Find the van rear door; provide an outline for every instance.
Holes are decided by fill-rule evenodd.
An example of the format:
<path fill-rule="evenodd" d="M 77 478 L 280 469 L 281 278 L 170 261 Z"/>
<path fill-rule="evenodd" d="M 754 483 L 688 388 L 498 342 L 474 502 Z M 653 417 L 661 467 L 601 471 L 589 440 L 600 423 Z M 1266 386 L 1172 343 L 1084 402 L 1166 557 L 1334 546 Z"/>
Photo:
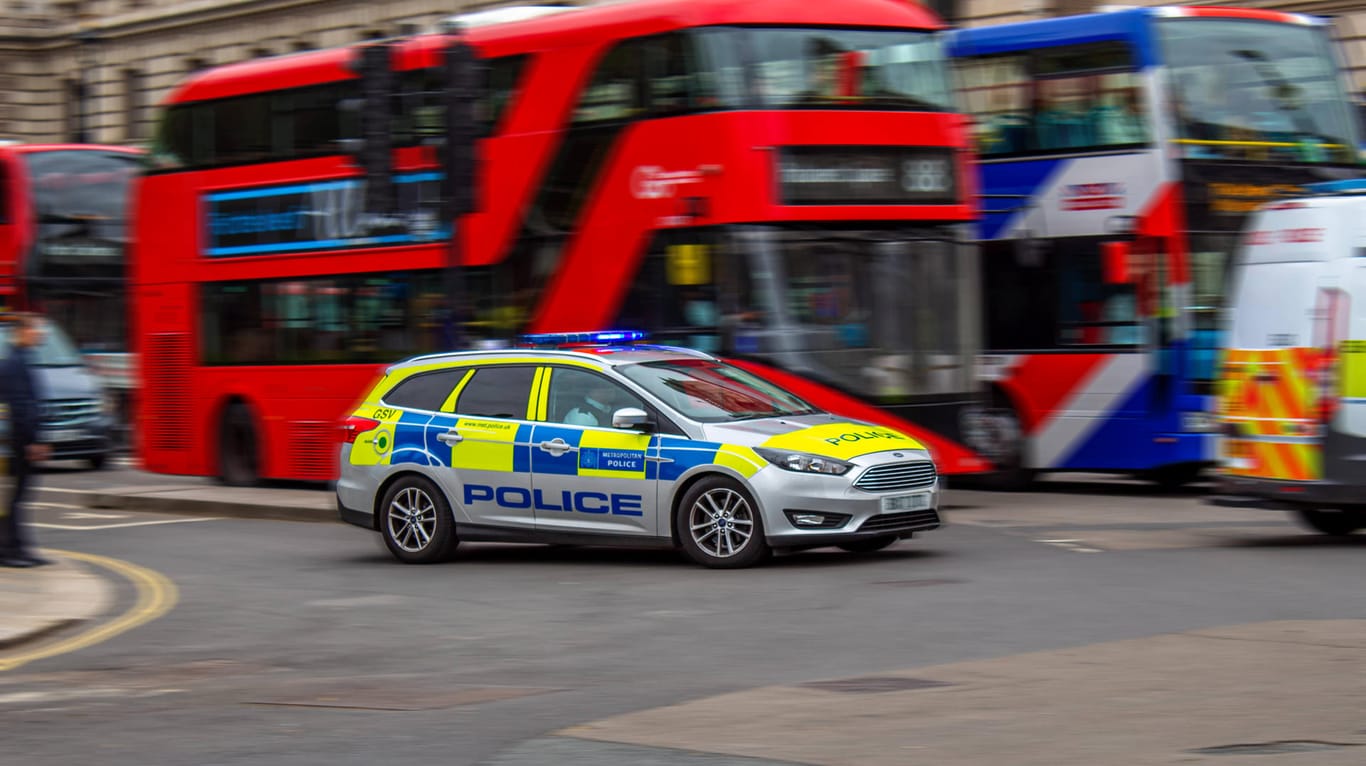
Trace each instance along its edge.
<path fill-rule="evenodd" d="M 1224 471 L 1233 476 L 1284 481 L 1313 481 L 1322 477 L 1322 436 L 1318 411 L 1319 385 L 1317 374 L 1324 350 L 1318 346 L 1319 318 L 1326 310 L 1325 273 L 1337 243 L 1330 212 L 1299 202 L 1263 210 L 1252 219 L 1240 252 L 1231 304 L 1230 330 L 1220 378 L 1220 414 L 1227 427 L 1223 445 Z"/>

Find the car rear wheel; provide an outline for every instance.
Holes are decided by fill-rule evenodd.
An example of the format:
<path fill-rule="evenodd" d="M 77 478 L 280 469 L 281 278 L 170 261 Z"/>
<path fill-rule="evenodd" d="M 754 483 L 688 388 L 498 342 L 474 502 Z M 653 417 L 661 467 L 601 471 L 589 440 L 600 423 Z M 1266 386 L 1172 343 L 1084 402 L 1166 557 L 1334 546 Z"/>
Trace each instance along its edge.
<path fill-rule="evenodd" d="M 1366 526 L 1366 512 L 1355 511 L 1315 510 L 1299 510 L 1298 514 L 1301 521 L 1310 528 L 1323 534 L 1338 536 L 1346 536 Z"/>
<path fill-rule="evenodd" d="M 458 544 L 451 509 L 443 493 L 428 480 L 420 476 L 413 475 L 398 479 L 385 493 L 381 507 L 380 529 L 386 545 L 394 556 L 405 563 L 418 564 L 434 563 L 448 559 Z"/>
<path fill-rule="evenodd" d="M 739 483 L 727 477 L 713 476 L 700 480 L 685 493 L 676 520 L 677 532 L 684 550 L 694 562 L 710 568 L 744 568 L 758 563 L 770 554 L 757 506 Z"/>
<path fill-rule="evenodd" d="M 103 469 L 107 461 L 107 453 L 98 453 L 88 458 L 88 462 L 92 470 L 96 470 L 97 471 Z"/>
<path fill-rule="evenodd" d="M 840 544 L 837 547 L 848 552 L 861 554 L 879 551 L 892 545 L 900 538 L 894 534 L 869 539 L 856 541 Z"/>

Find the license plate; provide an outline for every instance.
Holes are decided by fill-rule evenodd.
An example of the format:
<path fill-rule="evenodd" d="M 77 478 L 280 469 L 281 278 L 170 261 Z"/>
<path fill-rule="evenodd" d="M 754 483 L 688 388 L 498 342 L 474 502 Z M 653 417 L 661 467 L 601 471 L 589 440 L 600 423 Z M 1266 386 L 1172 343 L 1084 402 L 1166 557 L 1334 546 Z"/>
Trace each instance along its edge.
<path fill-rule="evenodd" d="M 43 432 L 40 436 L 40 442 L 63 442 L 76 440 L 84 438 L 84 433 L 79 430 L 69 430 L 58 430 Z"/>
<path fill-rule="evenodd" d="M 881 498 L 881 511 L 885 513 L 892 512 L 925 510 L 930 508 L 931 498 L 930 493 L 918 493 L 918 494 Z"/>

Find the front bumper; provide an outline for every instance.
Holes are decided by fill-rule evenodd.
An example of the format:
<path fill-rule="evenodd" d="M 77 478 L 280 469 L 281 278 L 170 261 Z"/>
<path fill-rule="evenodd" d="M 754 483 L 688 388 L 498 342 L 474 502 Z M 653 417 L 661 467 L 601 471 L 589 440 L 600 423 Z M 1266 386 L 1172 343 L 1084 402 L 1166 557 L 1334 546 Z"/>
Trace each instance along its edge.
<path fill-rule="evenodd" d="M 766 539 L 770 546 L 778 549 L 828 546 L 894 535 L 906 538 L 916 531 L 928 531 L 939 527 L 940 483 L 883 492 L 857 490 L 848 476 L 806 475 L 769 466 L 755 474 L 750 481 L 763 512 Z M 925 495 L 923 508 L 883 510 L 884 498 Z M 800 526 L 794 520 L 794 515 L 817 515 L 825 516 L 831 523 L 821 526 Z"/>
<path fill-rule="evenodd" d="M 50 459 L 56 460 L 90 458 L 108 453 L 112 448 L 112 443 L 109 422 L 103 418 L 82 422 L 44 423 L 38 435 L 38 442 L 49 445 L 51 452 Z"/>

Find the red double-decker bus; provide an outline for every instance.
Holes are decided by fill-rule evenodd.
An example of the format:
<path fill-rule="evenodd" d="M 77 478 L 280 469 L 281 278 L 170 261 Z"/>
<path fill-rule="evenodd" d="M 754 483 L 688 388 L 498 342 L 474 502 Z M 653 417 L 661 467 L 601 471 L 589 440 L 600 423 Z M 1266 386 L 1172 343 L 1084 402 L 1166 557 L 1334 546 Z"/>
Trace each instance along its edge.
<path fill-rule="evenodd" d="M 141 151 L 125 147 L 78 144 L 0 144 L 0 303 L 7 307 L 41 310 L 66 330 L 84 352 L 125 352 L 125 262 L 128 224 L 127 208 L 133 179 L 140 170 Z"/>
<path fill-rule="evenodd" d="M 904 0 L 847 0 L 836 7 L 797 0 L 643 0 L 468 27 L 464 36 L 484 61 L 476 194 L 479 209 L 454 225 L 470 307 L 461 329 L 468 340 L 509 338 L 519 332 L 579 331 L 615 327 L 649 330 L 655 339 L 721 353 L 752 367 L 827 410 L 898 425 L 926 439 L 945 474 L 983 470 L 988 466 L 959 443 L 960 413 L 978 402 L 972 374 L 979 304 L 975 255 L 967 241 L 973 193 L 964 119 L 954 110 L 939 20 Z M 392 174 L 382 180 L 396 203 L 380 215 L 366 208 L 375 184 L 340 147 L 358 133 L 356 49 L 336 49 L 237 64 L 197 74 L 171 94 L 139 199 L 134 264 L 134 337 L 143 356 L 140 457 L 150 471 L 218 476 L 232 483 L 273 478 L 330 479 L 335 473 L 334 425 L 386 361 L 450 347 L 440 313 L 451 221 L 442 214 L 440 173 L 429 137 L 442 132 L 444 35 L 397 40 L 391 47 Z"/>

